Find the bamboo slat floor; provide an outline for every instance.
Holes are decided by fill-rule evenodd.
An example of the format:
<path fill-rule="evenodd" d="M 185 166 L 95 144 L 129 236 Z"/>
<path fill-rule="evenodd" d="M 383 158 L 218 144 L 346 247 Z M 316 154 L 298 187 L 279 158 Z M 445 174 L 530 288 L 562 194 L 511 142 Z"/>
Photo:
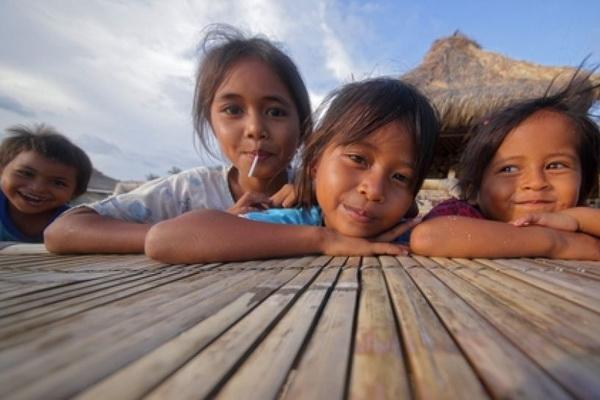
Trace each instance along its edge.
<path fill-rule="evenodd" d="M 201 265 L 164 265 L 140 255 L 58 256 L 47 254 L 40 245 L 17 245 L 0 249 L 0 397 L 4 399 L 76 398 L 81 399 L 183 399 L 214 397 L 226 399 L 376 399 L 463 399 L 516 398 L 537 399 L 600 398 L 600 263 L 538 259 L 473 260 L 417 257 L 313 257 Z"/>

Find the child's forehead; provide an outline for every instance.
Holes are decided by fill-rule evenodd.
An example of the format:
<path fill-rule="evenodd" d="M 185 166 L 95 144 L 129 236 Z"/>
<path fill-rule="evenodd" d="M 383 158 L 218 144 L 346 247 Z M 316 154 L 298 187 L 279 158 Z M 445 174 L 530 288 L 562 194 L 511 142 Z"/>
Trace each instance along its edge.
<path fill-rule="evenodd" d="M 49 170 L 56 173 L 59 172 L 63 174 L 70 174 L 70 171 L 76 171 L 75 167 L 58 159 L 51 157 L 49 157 L 35 150 L 24 150 L 17 154 L 12 161 L 17 164 L 40 170 L 40 172 L 48 172 L 48 168 Z"/>
<path fill-rule="evenodd" d="M 577 150 L 579 143 L 579 136 L 573 123 L 567 116 L 557 112 L 543 110 L 535 113 L 526 119 L 509 132 L 500 144 L 496 152 L 496 156 L 502 156 L 521 155 L 526 156 L 546 153 L 567 152 L 571 152 L 577 155 Z"/>

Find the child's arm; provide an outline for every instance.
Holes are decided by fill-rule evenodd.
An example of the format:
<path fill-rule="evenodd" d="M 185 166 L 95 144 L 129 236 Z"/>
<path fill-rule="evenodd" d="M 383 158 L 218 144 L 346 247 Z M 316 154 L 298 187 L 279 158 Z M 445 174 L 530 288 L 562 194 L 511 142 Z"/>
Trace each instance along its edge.
<path fill-rule="evenodd" d="M 513 225 L 520 226 L 525 226 L 536 225 L 569 231 L 586 233 L 596 237 L 600 237 L 600 210 L 588 207 L 576 207 L 553 213 L 533 213 L 513 221 Z"/>
<path fill-rule="evenodd" d="M 145 235 L 152 225 L 148 224 L 133 223 L 102 216 L 89 208 L 83 207 L 57 218 L 44 232 L 44 243 L 50 252 L 61 254 L 72 253 L 144 253 Z"/>
<path fill-rule="evenodd" d="M 346 237 L 325 228 L 315 226 L 274 224 L 249 220 L 216 210 L 202 210 L 187 213 L 173 219 L 160 222 L 151 228 L 146 238 L 146 254 L 155 259 L 169 263 L 188 263 L 232 261 L 295 256 L 318 253 L 333 255 L 366 255 L 381 254 L 398 255 L 407 253 L 405 248 L 391 243 L 371 242 L 365 239 Z"/>
<path fill-rule="evenodd" d="M 520 257 L 544 257 L 570 259 L 577 259 L 600 260 L 600 240 L 589 235 L 581 233 L 570 232 L 539 226 L 516 227 L 508 223 L 456 216 L 442 216 L 425 221 L 415 227 L 411 235 L 410 248 L 415 253 L 430 256 L 480 258 Z"/>

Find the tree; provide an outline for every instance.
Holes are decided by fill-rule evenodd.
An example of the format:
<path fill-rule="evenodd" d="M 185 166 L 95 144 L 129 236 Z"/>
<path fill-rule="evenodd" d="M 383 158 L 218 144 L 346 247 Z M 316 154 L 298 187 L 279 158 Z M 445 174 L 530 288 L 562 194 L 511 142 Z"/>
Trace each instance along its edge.
<path fill-rule="evenodd" d="M 173 175 L 178 173 L 182 171 L 182 169 L 178 167 L 174 166 L 172 166 L 167 172 L 168 174 Z"/>
<path fill-rule="evenodd" d="M 159 176 L 155 174 L 151 173 L 150 173 L 145 176 L 147 181 L 149 181 L 159 178 Z"/>

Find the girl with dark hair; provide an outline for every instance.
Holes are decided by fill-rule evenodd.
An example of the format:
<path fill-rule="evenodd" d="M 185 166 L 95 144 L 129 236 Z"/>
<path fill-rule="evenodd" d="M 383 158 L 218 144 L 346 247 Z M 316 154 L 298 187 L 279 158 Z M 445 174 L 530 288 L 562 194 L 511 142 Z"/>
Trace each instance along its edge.
<path fill-rule="evenodd" d="M 259 37 L 247 38 L 230 26 L 217 25 L 210 28 L 203 43 L 204 57 L 198 69 L 194 103 L 194 125 L 202 144 L 209 150 L 207 144 L 210 129 L 230 165 L 214 167 L 197 167 L 166 178 L 150 182 L 133 191 L 78 208 L 55 221 L 45 232 L 45 244 L 51 252 L 61 253 L 142 253 L 145 237 L 152 224 L 198 209 L 219 209 L 236 214 L 270 206 L 289 206 L 295 204 L 296 198 L 288 169 L 293 156 L 306 133 L 312 131 L 310 103 L 307 90 L 293 61 L 270 41 Z"/>
<path fill-rule="evenodd" d="M 184 263 L 239 260 L 288 256 L 316 253 L 335 255 L 403 254 L 408 250 L 402 244 L 388 242 L 398 237 L 413 226 L 413 222 L 404 219 L 409 212 L 431 162 L 438 132 L 437 115 L 424 96 L 411 86 L 396 79 L 380 78 L 349 84 L 334 92 L 321 107 L 322 113 L 314 133 L 308 137 L 303 153 L 297 184 L 301 208 L 271 210 L 247 213 L 242 218 L 214 210 L 191 212 L 174 219 L 157 224 L 149 232 L 146 239 L 146 253 L 151 257 L 170 263 Z"/>
<path fill-rule="evenodd" d="M 600 260 L 600 210 L 587 207 L 585 201 L 598 185 L 600 138 L 599 126 L 588 115 L 591 93 L 598 88 L 589 83 L 589 75 L 578 70 L 565 88 L 557 93 L 517 103 L 495 113 L 476 126 L 461 159 L 459 186 L 462 194 L 461 199 L 451 199 L 436 206 L 412 232 L 410 246 L 414 253 L 431 256 L 462 257 L 539 257 Z"/>

